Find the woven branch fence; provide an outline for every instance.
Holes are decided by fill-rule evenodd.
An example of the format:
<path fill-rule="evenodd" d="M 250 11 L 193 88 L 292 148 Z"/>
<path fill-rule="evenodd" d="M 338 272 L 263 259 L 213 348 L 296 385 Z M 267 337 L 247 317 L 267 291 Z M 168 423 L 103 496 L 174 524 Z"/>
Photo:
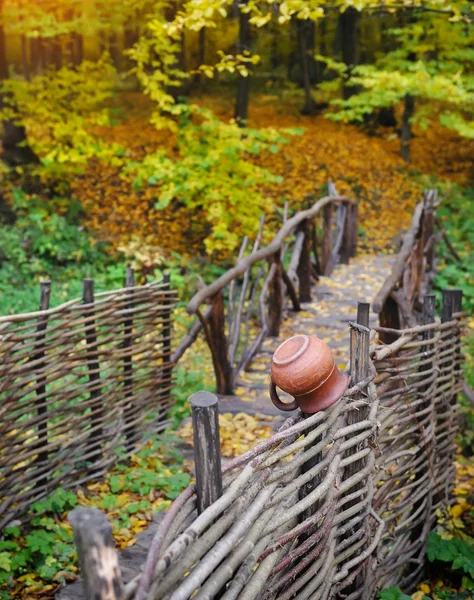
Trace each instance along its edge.
<path fill-rule="evenodd" d="M 94 295 L 92 279 L 85 280 L 83 298 L 48 309 L 50 282 L 42 283 L 41 310 L 33 313 L 0 317 L 0 529 L 13 519 L 23 514 L 31 503 L 44 497 L 57 486 L 70 487 L 104 474 L 117 460 L 119 449 L 124 457 L 130 454 L 151 435 L 167 427 L 166 414 L 170 406 L 171 368 L 171 319 L 176 297 L 167 277 L 162 281 L 138 287 L 133 286 L 133 272 L 129 271 L 125 288 Z"/>
<path fill-rule="evenodd" d="M 363 318 L 351 324 L 351 348 L 350 371 L 353 383 L 343 398 L 326 410 L 310 416 L 300 413 L 287 419 L 276 434 L 220 468 L 218 448 L 217 401 L 191 398 L 195 428 L 196 484 L 186 489 L 167 511 L 152 542 L 141 574 L 124 587 L 117 567 L 112 571 L 97 553 L 95 566 L 86 558 L 91 549 L 101 546 L 93 541 L 95 530 L 78 524 L 77 510 L 71 518 L 87 591 L 100 588 L 111 592 L 103 598 L 145 600 L 256 600 L 325 600 L 341 598 L 371 600 L 380 588 L 395 584 L 410 592 L 421 577 L 427 535 L 434 525 L 436 509 L 449 505 L 454 478 L 454 440 L 457 430 L 457 394 L 462 388 L 460 294 L 456 291 L 444 292 L 442 319 L 434 316 L 434 295 L 424 298 L 423 324 L 409 329 L 388 331 L 397 337 L 390 345 L 379 341 L 386 328 L 367 329 L 368 304 Z M 214 467 L 203 477 L 199 475 L 206 458 Z M 203 426 L 202 410 L 210 410 Z"/>

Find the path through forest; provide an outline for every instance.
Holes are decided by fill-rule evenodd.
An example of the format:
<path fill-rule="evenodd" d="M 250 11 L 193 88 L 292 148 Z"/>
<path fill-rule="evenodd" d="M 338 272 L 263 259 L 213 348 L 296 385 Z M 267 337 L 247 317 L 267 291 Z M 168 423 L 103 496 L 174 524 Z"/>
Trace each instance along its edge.
<path fill-rule="evenodd" d="M 268 393 L 269 376 L 272 354 L 279 344 L 289 337 L 300 333 L 313 334 L 321 338 L 331 347 L 337 365 L 343 371 L 349 358 L 349 322 L 355 320 L 358 300 L 371 302 L 390 271 L 393 257 L 386 255 L 370 255 L 354 258 L 349 265 L 337 265 L 331 277 L 322 277 L 312 288 L 312 301 L 303 304 L 300 312 L 289 311 L 282 325 L 279 338 L 266 338 L 259 354 L 255 358 L 249 369 L 240 376 L 237 382 L 234 396 L 221 396 L 219 400 L 221 440 L 225 445 L 228 455 L 242 453 L 242 443 L 235 437 L 242 434 L 247 437 L 246 443 L 251 446 L 269 436 L 289 414 L 280 412 L 272 405 Z M 156 517 L 147 529 L 137 536 L 137 543 L 120 553 L 120 564 L 125 583 L 136 575 L 143 564 L 152 538 L 164 513 L 157 513 Z M 64 589 L 56 596 L 58 600 L 85 600 L 80 579 Z M 190 469 L 192 471 L 192 426 L 189 418 L 180 431 L 180 436 L 191 444 L 182 448 Z M 252 424 L 259 424 L 252 429 L 244 425 L 249 414 L 253 417 Z M 234 420 L 244 421 L 238 428 L 232 425 Z M 377 317 L 372 313 L 371 324 L 375 324 Z"/>
<path fill-rule="evenodd" d="M 322 277 L 312 288 L 312 302 L 303 303 L 301 312 L 289 311 L 278 338 L 267 338 L 264 342 L 261 350 L 252 363 L 247 372 L 242 373 L 236 384 L 236 396 L 224 396 L 220 398 L 220 412 L 239 412 L 258 413 L 266 415 L 283 415 L 271 404 L 268 394 L 269 375 L 273 353 L 280 343 L 291 336 L 302 333 L 316 335 L 331 347 L 336 363 L 340 370 L 344 369 L 349 358 L 349 343 L 350 335 L 349 322 L 355 320 L 358 301 L 371 302 L 390 272 L 393 256 L 387 255 L 368 255 L 352 259 L 349 265 L 338 264 L 330 277 Z M 371 325 L 375 325 L 378 316 L 371 313 Z"/>

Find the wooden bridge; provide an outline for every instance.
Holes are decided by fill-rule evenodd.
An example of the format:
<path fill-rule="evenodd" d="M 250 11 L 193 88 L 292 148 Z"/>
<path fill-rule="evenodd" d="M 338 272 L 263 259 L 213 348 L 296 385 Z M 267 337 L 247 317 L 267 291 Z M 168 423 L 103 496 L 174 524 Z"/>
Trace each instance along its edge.
<path fill-rule="evenodd" d="M 436 267 L 436 245 L 444 231 L 435 231 L 436 192 L 428 191 L 416 209 L 398 255 L 356 257 L 357 203 L 339 196 L 330 185 L 330 195 L 290 218 L 285 207 L 282 227 L 268 246 L 260 247 L 265 220 L 249 253 L 244 239 L 236 265 L 210 285 L 199 290 L 187 307 L 198 318 L 172 355 L 170 363 L 176 363 L 203 330 L 212 354 L 219 400 L 206 393 L 192 399 L 197 483 L 183 492 L 164 517 L 121 556 L 121 574 L 111 546 L 110 529 L 100 512 L 82 508 L 71 517 L 85 580 L 69 586 L 58 596 L 62 600 L 87 597 L 102 589 L 100 598 L 154 600 L 283 598 L 326 600 L 338 597 L 374 599 L 377 588 L 397 584 L 410 591 L 422 575 L 426 540 L 440 507 L 449 506 L 453 479 L 454 439 L 457 429 L 457 394 L 461 389 L 461 293 L 457 290 L 444 290 L 440 318 L 435 318 L 435 297 L 429 294 Z M 217 423 L 217 402 L 223 411 L 279 414 L 269 401 L 267 389 L 271 354 L 281 340 L 297 333 L 314 333 L 330 344 L 339 367 L 353 375 L 350 389 L 332 408 L 312 415 L 294 412 L 274 436 L 221 467 Z"/>

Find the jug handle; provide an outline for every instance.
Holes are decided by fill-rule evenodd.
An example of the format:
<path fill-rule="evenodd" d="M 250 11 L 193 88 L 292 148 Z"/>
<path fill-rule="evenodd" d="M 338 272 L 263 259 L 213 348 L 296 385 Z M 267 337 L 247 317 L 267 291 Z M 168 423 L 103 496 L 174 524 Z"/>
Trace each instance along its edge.
<path fill-rule="evenodd" d="M 281 410 L 286 412 L 295 410 L 298 408 L 298 404 L 296 400 L 294 400 L 290 403 L 285 403 L 281 401 L 279 397 L 276 389 L 276 385 L 272 379 L 270 383 L 269 391 L 272 402 L 277 408 Z"/>

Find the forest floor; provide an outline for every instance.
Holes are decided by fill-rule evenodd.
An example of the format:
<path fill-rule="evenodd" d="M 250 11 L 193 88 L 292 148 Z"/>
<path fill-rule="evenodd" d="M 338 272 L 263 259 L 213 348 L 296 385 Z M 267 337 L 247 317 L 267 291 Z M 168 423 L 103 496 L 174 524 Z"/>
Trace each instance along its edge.
<path fill-rule="evenodd" d="M 309 192 L 324 195 L 329 178 L 334 181 L 340 194 L 356 195 L 359 199 L 362 249 L 377 253 L 397 246 L 401 231 L 408 226 L 414 208 L 424 187 L 435 177 L 463 185 L 473 177 L 474 141 L 461 139 L 453 133 L 434 124 L 427 130 L 416 129 L 412 144 L 412 161 L 408 166 L 399 155 L 399 139 L 392 129 L 379 129 L 371 135 L 355 126 L 338 124 L 330 121 L 322 115 L 314 117 L 302 116 L 295 101 L 271 95 L 254 96 L 250 106 L 249 127 L 300 128 L 302 132 L 291 137 L 291 142 L 281 144 L 278 154 L 263 154 L 256 157 L 256 162 L 284 178 L 283 182 L 267 187 L 264 191 L 280 203 L 287 199 L 292 210 L 299 210 Z M 155 211 L 156 189 L 152 186 L 138 190 L 134 188 L 132 179 L 121 174 L 118 168 L 92 164 L 85 174 L 75 179 L 72 190 L 85 210 L 85 223 L 99 238 L 125 250 L 138 239 L 152 247 L 156 246 L 188 256 L 202 251 L 202 236 L 192 228 L 193 218 L 185 207 L 171 205 L 165 210 Z M 167 131 L 157 131 L 149 122 L 151 104 L 141 95 L 130 92 L 121 95 L 115 110 L 118 116 L 115 125 L 102 128 L 101 134 L 106 140 L 124 145 L 131 160 L 138 159 L 160 147 L 176 155 L 176 135 Z M 220 118 L 231 118 L 232 101 L 212 96 L 192 98 L 197 104 L 213 109 Z"/>

